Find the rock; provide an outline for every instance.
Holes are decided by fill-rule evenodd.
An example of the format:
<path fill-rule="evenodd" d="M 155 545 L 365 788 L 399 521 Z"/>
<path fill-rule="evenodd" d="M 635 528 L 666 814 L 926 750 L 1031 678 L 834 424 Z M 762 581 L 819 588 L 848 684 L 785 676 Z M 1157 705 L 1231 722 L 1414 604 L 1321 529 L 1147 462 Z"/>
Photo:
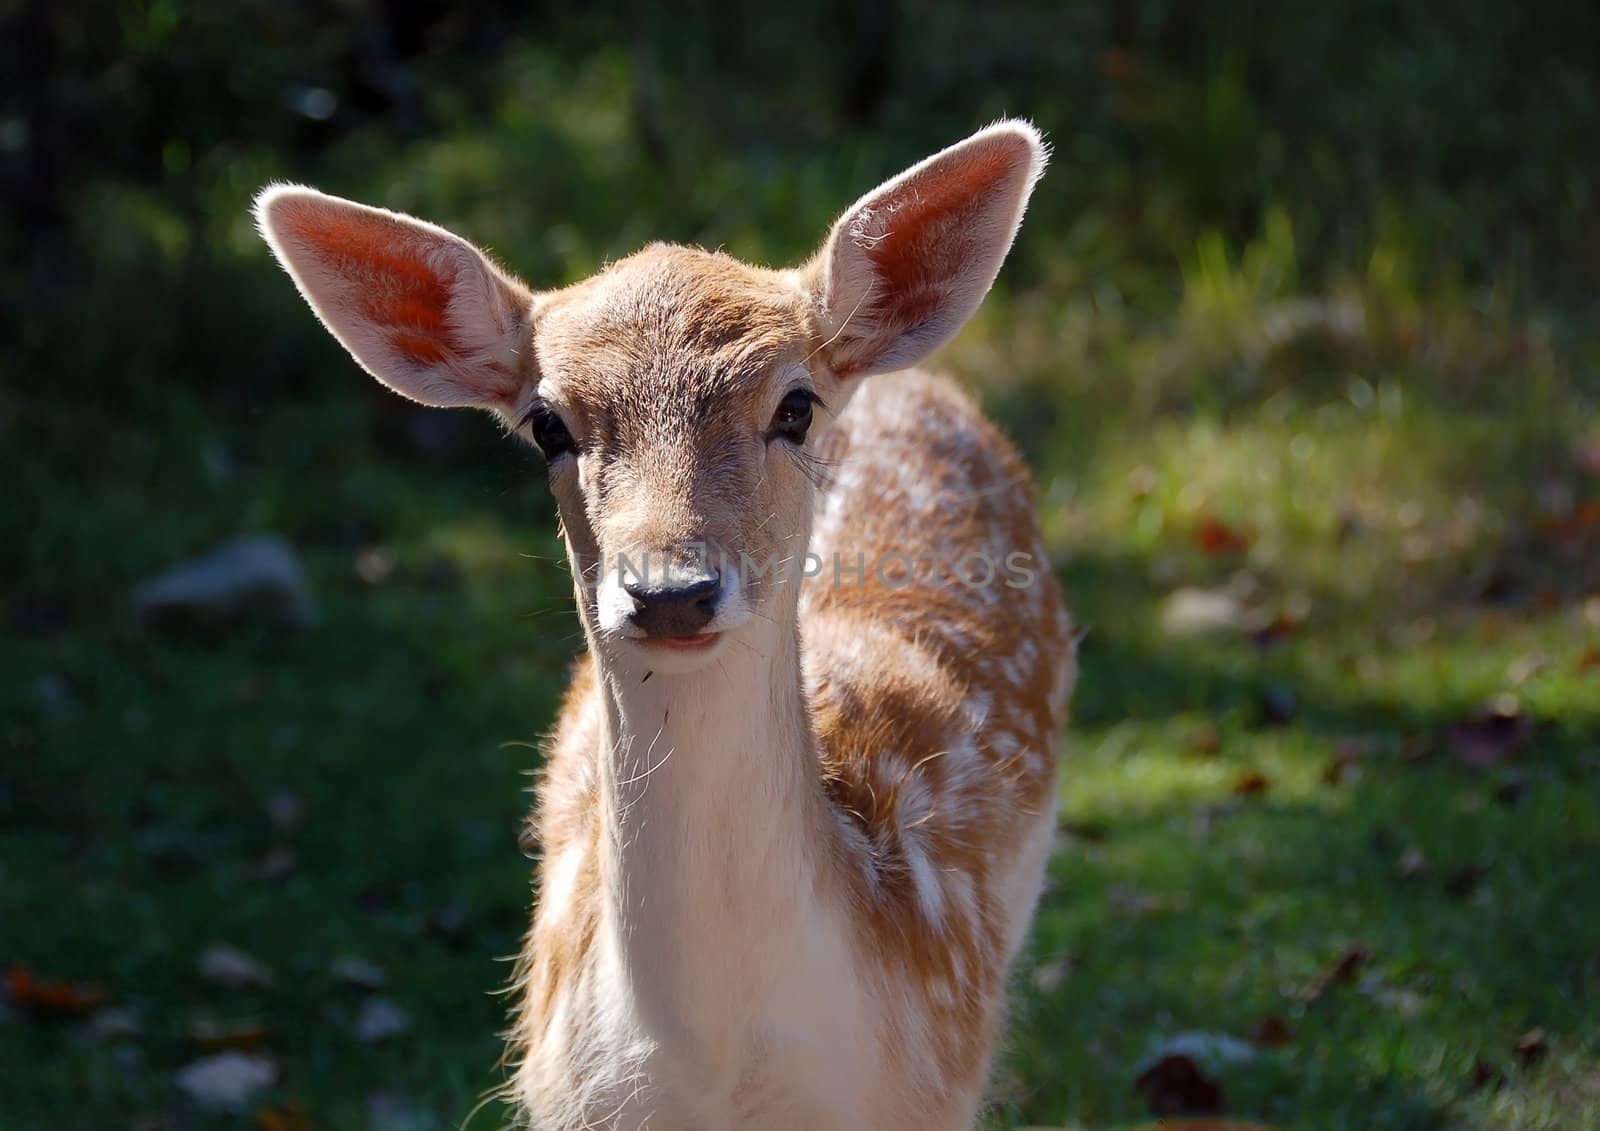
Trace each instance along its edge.
<path fill-rule="evenodd" d="M 136 1038 L 142 1035 L 143 1027 L 137 1015 L 132 1010 L 117 1008 L 107 1008 L 96 1012 L 90 1019 L 86 1027 L 86 1037 L 94 1043 Z"/>
<path fill-rule="evenodd" d="M 395 571 L 397 564 L 392 551 L 382 547 L 367 547 L 356 554 L 353 564 L 354 571 L 359 579 L 369 585 L 378 585 L 389 579 Z"/>
<path fill-rule="evenodd" d="M 330 967 L 330 973 L 341 982 L 371 990 L 382 988 L 386 982 L 385 972 L 374 963 L 353 955 L 344 955 L 334 960 Z"/>
<path fill-rule="evenodd" d="M 1180 587 L 1169 594 L 1162 604 L 1160 618 L 1163 630 L 1170 636 L 1180 637 L 1200 635 L 1220 631 L 1239 630 L 1246 615 L 1239 599 L 1227 590 Z"/>
<path fill-rule="evenodd" d="M 316 616 L 315 603 L 299 561 L 287 542 L 275 536 L 257 535 L 236 538 L 203 555 L 185 561 L 137 586 L 133 598 L 141 624 L 163 631 L 213 630 L 256 618 L 298 626 L 313 624 Z"/>
<path fill-rule="evenodd" d="M 410 1028 L 410 1021 L 407 1015 L 389 1000 L 379 997 L 368 998 L 362 1006 L 355 1023 L 355 1035 L 364 1042 L 371 1043 L 385 1040 L 405 1034 Z"/>
<path fill-rule="evenodd" d="M 374 1131 L 432 1131 L 439 1126 L 439 1122 L 431 1113 L 420 1108 L 408 1097 L 394 1093 L 381 1091 L 370 1094 L 367 1102 L 369 1127 Z"/>
<path fill-rule="evenodd" d="M 1044 994 L 1053 993 L 1064 981 L 1071 969 L 1072 960 L 1070 955 L 1061 955 L 1040 964 L 1033 972 L 1030 980 L 1034 988 Z"/>
<path fill-rule="evenodd" d="M 1138 1071 L 1143 1072 L 1165 1057 L 1182 1056 L 1190 1058 L 1206 1069 L 1219 1073 L 1229 1066 L 1248 1062 L 1256 1058 L 1259 1049 L 1248 1042 L 1226 1033 L 1194 1030 L 1175 1033 L 1163 1040 L 1139 1066 Z"/>
<path fill-rule="evenodd" d="M 299 824 L 303 816 L 303 805 L 299 795 L 290 790 L 285 789 L 274 792 L 268 799 L 265 807 L 269 819 L 278 830 L 285 833 L 292 832 Z"/>
<path fill-rule="evenodd" d="M 185 1067 L 176 1076 L 177 1085 L 199 1106 L 213 1109 L 242 1110 L 255 1092 L 273 1085 L 278 1077 L 276 1063 L 266 1056 L 230 1051 L 202 1058 Z"/>
<path fill-rule="evenodd" d="M 232 988 L 251 986 L 269 986 L 273 980 L 271 972 L 252 956 L 236 948 L 223 944 L 214 944 L 203 952 L 197 962 L 197 970 L 201 976 L 212 982 Z"/>

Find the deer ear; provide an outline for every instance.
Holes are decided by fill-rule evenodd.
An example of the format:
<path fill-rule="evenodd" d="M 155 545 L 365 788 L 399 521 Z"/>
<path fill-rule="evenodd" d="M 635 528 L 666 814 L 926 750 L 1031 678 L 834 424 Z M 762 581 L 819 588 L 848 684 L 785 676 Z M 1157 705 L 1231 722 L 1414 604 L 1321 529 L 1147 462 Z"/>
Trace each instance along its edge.
<path fill-rule="evenodd" d="M 997 123 L 918 164 L 864 196 L 837 221 L 826 243 L 805 271 L 819 311 L 831 368 L 841 378 L 909 367 L 949 340 L 975 311 L 992 284 L 1016 234 L 1031 190 L 1043 171 L 1049 153 L 1038 131 L 1029 123 L 1011 119 Z"/>
<path fill-rule="evenodd" d="M 397 213 L 361 205 L 299 186 L 270 186 L 257 197 L 255 214 L 261 233 L 319 319 L 365 369 L 390 389 L 424 404 L 440 407 L 467 405 L 511 411 L 524 382 L 531 329 L 532 295 L 523 285 L 503 273 L 472 245 L 439 227 Z"/>

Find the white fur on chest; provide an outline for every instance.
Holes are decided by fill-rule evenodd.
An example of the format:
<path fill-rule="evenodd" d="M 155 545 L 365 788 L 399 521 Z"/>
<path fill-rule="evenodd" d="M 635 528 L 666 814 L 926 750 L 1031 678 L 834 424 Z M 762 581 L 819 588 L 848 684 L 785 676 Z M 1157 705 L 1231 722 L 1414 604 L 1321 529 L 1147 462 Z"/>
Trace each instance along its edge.
<path fill-rule="evenodd" d="M 594 962 L 572 996 L 557 1005 L 572 1087 L 587 1090 L 577 1124 L 609 1128 L 694 1129 L 840 1129 L 873 1127 L 874 1084 L 885 1077 L 871 996 L 853 970 L 840 929 L 822 911 L 796 937 L 771 939 L 770 979 L 760 988 L 733 980 L 711 1000 L 719 1012 L 712 1029 L 727 1035 L 725 1041 L 709 1046 L 687 1031 L 660 1037 L 650 1035 L 642 1018 L 625 1006 L 623 951 L 614 936 L 599 939 Z"/>
<path fill-rule="evenodd" d="M 818 808 L 805 802 L 816 781 L 801 759 L 809 757 L 793 653 L 771 640 L 768 662 L 730 661 L 683 679 L 619 672 L 625 693 L 612 700 L 609 733 L 620 736 L 601 765 L 601 801 L 614 816 L 597 863 L 606 906 L 590 960 L 563 1009 L 565 1060 L 574 1080 L 608 1078 L 583 1104 L 586 1121 L 617 1128 L 845 1128 L 873 1126 L 865 1114 L 882 1073 L 881 1010 L 857 967 L 846 908 L 819 895 L 822 863 L 814 837 Z M 558 860 L 552 871 L 558 887 L 567 863 Z"/>

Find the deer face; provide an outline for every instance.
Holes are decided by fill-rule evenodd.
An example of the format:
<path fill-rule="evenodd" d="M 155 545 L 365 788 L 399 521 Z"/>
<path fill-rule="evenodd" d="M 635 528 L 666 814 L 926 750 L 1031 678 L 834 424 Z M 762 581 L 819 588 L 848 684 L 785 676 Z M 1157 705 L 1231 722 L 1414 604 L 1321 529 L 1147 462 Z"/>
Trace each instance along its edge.
<path fill-rule="evenodd" d="M 1010 245 L 1046 155 L 1038 133 L 1023 122 L 1001 122 L 922 162 L 869 193 L 846 211 L 809 265 L 775 272 L 702 251 L 656 244 L 573 287 L 535 295 L 459 237 L 425 222 L 296 187 L 271 187 L 256 202 L 261 231 L 318 316 L 366 369 L 395 391 L 432 406 L 472 405 L 492 411 L 547 455 L 590 642 L 614 656 L 645 656 L 676 671 L 697 666 L 758 617 L 770 625 L 792 623 L 818 468 L 810 446 L 862 377 L 913 365 L 951 337 L 982 301 Z"/>
<path fill-rule="evenodd" d="M 518 426 L 546 455 L 590 632 L 609 644 L 679 652 L 678 665 L 758 615 L 773 620 L 789 614 L 808 536 L 814 466 L 812 424 L 820 421 L 819 381 L 832 381 L 815 357 L 816 331 L 807 293 L 796 276 L 750 268 L 724 256 L 657 245 L 613 266 L 599 277 L 536 301 L 533 336 L 534 372 L 530 399 Z"/>

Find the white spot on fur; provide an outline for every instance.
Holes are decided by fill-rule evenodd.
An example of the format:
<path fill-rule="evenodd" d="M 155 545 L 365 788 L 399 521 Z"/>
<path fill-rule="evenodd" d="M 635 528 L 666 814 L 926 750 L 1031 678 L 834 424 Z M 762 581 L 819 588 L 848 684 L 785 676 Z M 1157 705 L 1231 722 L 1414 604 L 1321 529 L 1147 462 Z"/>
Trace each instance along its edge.
<path fill-rule="evenodd" d="M 968 694 L 963 704 L 965 712 L 974 730 L 981 730 L 987 721 L 993 704 L 993 696 L 989 691 L 975 690 Z"/>
<path fill-rule="evenodd" d="M 902 834 L 902 851 L 913 881 L 919 905 L 930 924 L 937 925 L 942 921 L 944 908 L 943 892 L 938 873 L 927 853 L 920 834 L 912 830 Z"/>

